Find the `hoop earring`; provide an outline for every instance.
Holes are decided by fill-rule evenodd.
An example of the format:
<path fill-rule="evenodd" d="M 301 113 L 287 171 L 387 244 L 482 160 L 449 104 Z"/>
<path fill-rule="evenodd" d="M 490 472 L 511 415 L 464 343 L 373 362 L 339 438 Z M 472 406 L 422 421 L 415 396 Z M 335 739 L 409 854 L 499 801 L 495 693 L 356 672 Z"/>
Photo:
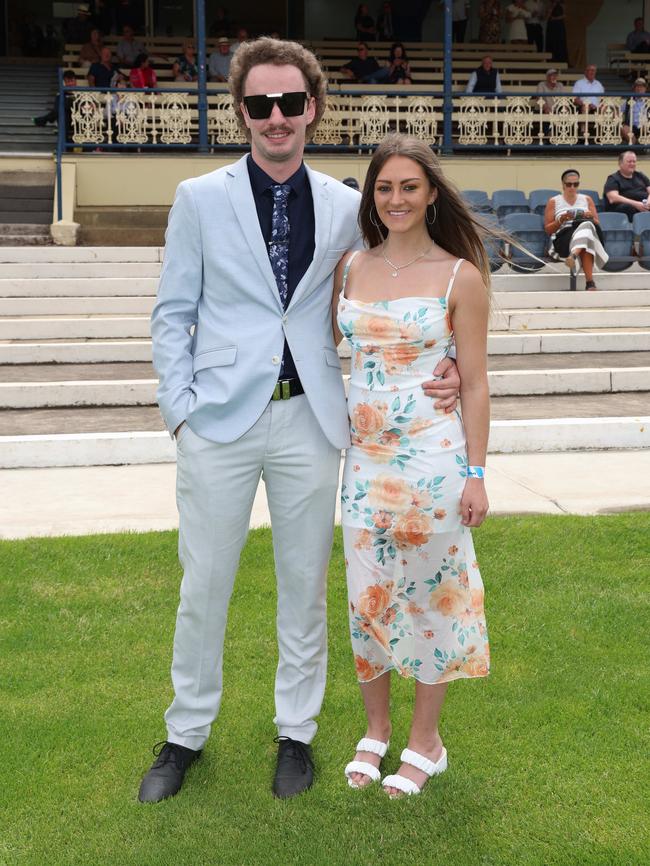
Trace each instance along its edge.
<path fill-rule="evenodd" d="M 432 225 L 436 222 L 437 216 L 437 211 L 434 201 L 427 208 L 427 210 L 425 214 L 425 218 L 428 225 Z M 433 208 L 433 219 L 429 221 L 429 207 Z"/>
<path fill-rule="evenodd" d="M 373 216 L 374 206 L 373 204 L 371 207 L 369 219 L 372 224 L 377 230 L 381 231 L 381 226 L 384 224 L 377 221 Z M 377 218 L 378 220 L 378 215 Z"/>

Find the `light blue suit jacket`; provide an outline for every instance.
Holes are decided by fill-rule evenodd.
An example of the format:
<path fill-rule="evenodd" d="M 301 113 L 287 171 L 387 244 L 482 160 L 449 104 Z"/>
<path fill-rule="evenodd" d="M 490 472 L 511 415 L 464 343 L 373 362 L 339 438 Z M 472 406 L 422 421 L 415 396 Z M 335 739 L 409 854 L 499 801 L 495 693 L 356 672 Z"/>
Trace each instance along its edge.
<path fill-rule="evenodd" d="M 172 433 L 184 419 L 196 434 L 221 444 L 238 439 L 257 422 L 269 402 L 278 377 L 285 335 L 310 406 L 329 441 L 340 449 L 349 446 L 349 426 L 340 363 L 332 335 L 331 308 L 334 269 L 345 251 L 361 245 L 357 218 L 360 194 L 326 175 L 307 169 L 315 212 L 315 250 L 312 263 L 297 286 L 285 314 L 283 310 L 257 215 L 245 157 L 236 163 L 179 185 L 168 222 L 164 260 L 151 325 L 154 365 L 159 378 L 158 401 L 165 423 Z"/>

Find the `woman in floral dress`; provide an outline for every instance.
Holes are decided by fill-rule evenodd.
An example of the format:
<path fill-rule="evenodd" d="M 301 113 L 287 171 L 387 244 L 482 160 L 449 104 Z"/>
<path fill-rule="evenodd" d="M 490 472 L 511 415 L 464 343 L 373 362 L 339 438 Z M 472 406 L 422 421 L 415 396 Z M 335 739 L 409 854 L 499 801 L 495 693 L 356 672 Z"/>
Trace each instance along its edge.
<path fill-rule="evenodd" d="M 391 730 L 389 711 L 390 671 L 415 679 L 415 705 L 409 738 L 398 773 L 381 782 L 391 796 L 419 793 L 428 777 L 446 770 L 447 756 L 438 731 L 438 720 L 449 681 L 488 675 L 489 655 L 483 604 L 483 588 L 469 527 L 481 525 L 489 507 L 483 480 L 489 424 L 489 400 L 486 363 L 489 270 L 479 225 L 473 219 L 458 192 L 445 180 L 429 147 L 419 140 L 391 134 L 377 149 L 366 176 L 359 217 L 368 250 L 345 255 L 337 270 L 333 305 L 335 325 L 350 343 L 352 355 L 349 407 L 352 446 L 347 452 L 342 491 L 342 520 L 346 559 L 350 623 L 355 665 L 368 720 L 367 732 L 345 772 L 351 787 L 363 787 L 380 778 L 379 764 L 386 751 Z M 456 342 L 463 415 L 436 410 L 422 392 L 421 383 Z"/>

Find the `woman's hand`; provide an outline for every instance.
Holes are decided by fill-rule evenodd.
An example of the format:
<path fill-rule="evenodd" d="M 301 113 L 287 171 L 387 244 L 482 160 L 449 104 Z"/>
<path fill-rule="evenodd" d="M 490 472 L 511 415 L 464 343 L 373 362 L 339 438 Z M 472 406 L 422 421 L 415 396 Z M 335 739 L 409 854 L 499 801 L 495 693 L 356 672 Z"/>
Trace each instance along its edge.
<path fill-rule="evenodd" d="M 484 480 L 476 478 L 467 478 L 460 503 L 461 522 L 463 526 L 472 527 L 480 526 L 484 520 L 487 514 L 489 506 Z"/>

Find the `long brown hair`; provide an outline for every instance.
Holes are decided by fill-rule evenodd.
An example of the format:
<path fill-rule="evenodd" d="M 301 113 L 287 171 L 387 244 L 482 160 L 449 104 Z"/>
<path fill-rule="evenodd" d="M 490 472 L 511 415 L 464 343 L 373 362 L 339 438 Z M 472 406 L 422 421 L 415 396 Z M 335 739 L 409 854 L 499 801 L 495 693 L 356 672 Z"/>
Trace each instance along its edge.
<path fill-rule="evenodd" d="M 233 108 L 240 126 L 248 141 L 251 142 L 251 135 L 244 121 L 240 105 L 243 99 L 246 77 L 254 66 L 265 64 L 281 65 L 291 65 L 297 67 L 303 75 L 308 96 L 314 97 L 316 110 L 314 118 L 306 129 L 306 140 L 310 141 L 325 111 L 327 80 L 324 73 L 314 54 L 298 43 L 292 41 L 280 40 L 269 37 L 261 37 L 255 40 L 243 43 L 233 55 L 228 82 L 233 101 Z"/>
<path fill-rule="evenodd" d="M 388 159 L 397 155 L 411 159 L 420 165 L 431 185 L 438 193 L 435 203 L 436 217 L 432 225 L 427 220 L 427 230 L 433 241 L 442 248 L 453 255 L 465 259 L 475 265 L 482 275 L 485 286 L 489 291 L 490 281 L 490 266 L 483 240 L 492 235 L 491 230 L 473 215 L 455 185 L 444 177 L 438 161 L 427 144 L 416 138 L 395 133 L 387 136 L 376 149 L 367 172 L 359 212 L 359 225 L 366 244 L 371 248 L 380 245 L 387 238 L 388 231 L 379 218 L 374 205 L 375 186 L 379 173 Z M 502 233 L 496 230 L 496 236 L 501 237 Z"/>

